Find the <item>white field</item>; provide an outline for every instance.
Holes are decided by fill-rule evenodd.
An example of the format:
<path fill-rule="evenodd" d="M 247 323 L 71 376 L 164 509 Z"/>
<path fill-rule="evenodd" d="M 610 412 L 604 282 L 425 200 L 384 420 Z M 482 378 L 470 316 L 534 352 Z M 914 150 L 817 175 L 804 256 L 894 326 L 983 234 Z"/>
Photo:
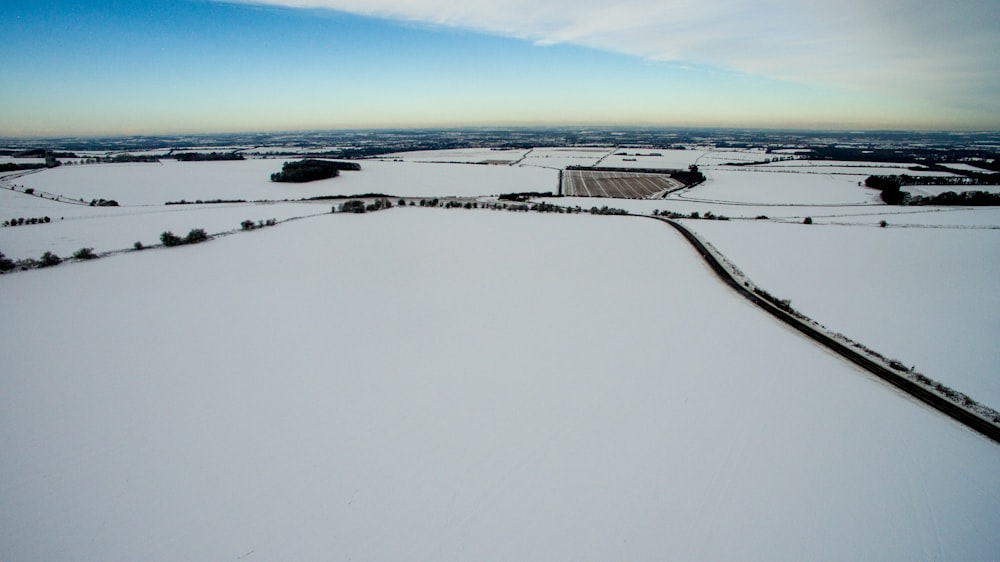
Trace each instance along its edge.
<path fill-rule="evenodd" d="M 15 158 L 11 156 L 0 156 L 0 164 L 45 164 L 45 158 Z"/>
<path fill-rule="evenodd" d="M 111 164 L 68 166 L 45 170 L 6 180 L 18 190 L 0 189 L 0 222 L 13 218 L 51 217 L 52 223 L 0 229 L 0 250 L 13 259 L 37 258 L 49 250 L 64 258 L 85 246 L 103 252 L 131 248 L 137 240 L 147 246 L 158 243 L 160 233 L 169 230 L 181 236 L 193 228 L 203 228 L 212 234 L 237 229 L 243 220 L 283 219 L 326 212 L 338 201 L 163 206 L 166 201 L 226 199 L 295 199 L 326 195 L 347 195 L 376 192 L 397 196 L 417 197 L 494 195 L 514 191 L 557 191 L 558 171 L 531 167 L 455 165 L 362 161 L 362 172 L 343 172 L 338 178 L 305 184 L 277 184 L 269 181 L 270 173 L 280 170 L 283 160 L 252 160 L 228 162 L 179 162 L 168 160 L 160 164 Z M 116 199 L 121 207 L 94 207 L 22 194 L 24 188 L 32 188 L 48 197 L 60 196 L 68 200 Z"/>
<path fill-rule="evenodd" d="M 513 162 L 521 159 L 529 151 L 525 149 L 494 150 L 485 148 L 437 150 L 431 151 L 414 151 L 399 153 L 391 153 L 380 156 L 381 159 L 400 160 L 415 162 L 428 162 L 451 163 L 458 162 L 472 164 L 487 161 L 498 161 Z"/>
<path fill-rule="evenodd" d="M 780 298 L 789 298 L 796 309 L 826 326 L 891 358 L 897 358 L 922 373 L 959 390 L 996 409 L 1000 409 L 1000 350 L 995 343 L 1000 330 L 1000 297 L 995 288 L 1000 272 L 1000 229 L 942 228 L 882 228 L 867 226 L 809 225 L 743 221 L 701 221 L 684 222 L 706 238 L 755 282 Z"/>
<path fill-rule="evenodd" d="M 309 153 L 321 154 L 353 147 L 347 146 L 323 146 L 325 147 L 309 146 L 281 145 L 283 146 L 257 146 L 244 148 L 238 151 L 248 156 L 258 155 L 262 157 L 267 157 L 268 155 L 293 153 L 302 154 L 311 154 Z"/>
<path fill-rule="evenodd" d="M 653 152 L 660 153 L 662 156 L 618 156 L 613 154 L 603 161 L 601 165 L 611 167 L 644 168 L 677 169 L 686 169 L 708 151 L 702 150 L 678 150 L 656 149 L 621 149 L 614 151 L 631 153 L 640 152 L 646 154 Z M 635 161 L 626 161 L 625 158 L 635 158 Z"/>
<path fill-rule="evenodd" d="M 552 148 L 542 147 L 534 149 L 520 162 L 519 166 L 538 166 L 549 168 L 564 169 L 569 166 L 595 166 L 606 156 L 616 151 L 611 147 L 603 147 L 585 148 L 581 147 L 569 148 Z"/>
<path fill-rule="evenodd" d="M 914 165 L 905 163 L 866 162 L 850 161 L 816 160 L 784 160 L 775 162 L 753 166 L 752 169 L 771 170 L 785 170 L 816 173 L 828 173 L 862 175 L 900 175 L 905 174 L 913 176 L 954 176 L 955 174 L 924 169 L 913 170 Z"/>
<path fill-rule="evenodd" d="M 282 158 L 240 161 L 182 162 L 166 160 L 159 164 L 113 164 L 60 167 L 21 177 L 13 183 L 41 191 L 89 201 L 94 198 L 113 199 L 124 205 L 161 205 L 167 201 L 224 199 L 267 200 L 296 199 L 327 195 L 348 195 L 386 191 L 388 195 L 416 197 L 494 195 L 514 191 L 557 191 L 558 173 L 551 170 L 497 166 L 460 165 L 443 167 L 436 164 L 404 163 L 363 160 L 361 172 L 342 172 L 338 177 L 304 184 L 272 183 L 269 175 L 282 169 Z"/>
<path fill-rule="evenodd" d="M 6 190 L 0 190 L 0 206 L 3 210 L 0 219 L 6 220 L 12 217 L 38 218 L 50 216 L 52 223 L 0 228 L 0 250 L 11 259 L 38 258 L 48 250 L 65 259 L 81 248 L 91 248 L 98 253 L 132 248 L 137 241 L 146 246 L 160 244 L 159 235 L 166 230 L 184 237 L 193 228 L 201 228 L 212 234 L 238 229 L 243 221 L 285 220 L 290 218 L 329 212 L 339 201 L 284 203 L 111 207 L 95 207 L 58 203 Z"/>
<path fill-rule="evenodd" d="M 672 198 L 657 200 L 632 200 L 586 197 L 565 197 L 561 198 L 540 198 L 536 200 L 558 205 L 586 209 L 605 206 L 623 209 L 635 214 L 650 214 L 656 211 L 671 211 L 688 215 L 693 212 L 703 215 L 707 212 L 732 218 L 752 220 L 759 216 L 766 216 L 771 221 L 801 223 L 807 216 L 817 223 L 851 225 L 878 225 L 883 219 L 893 226 L 940 228 L 987 228 L 1000 229 L 1000 207 L 944 207 L 934 206 L 904 207 L 881 205 L 797 205 L 781 204 L 759 205 L 693 201 Z"/>
<path fill-rule="evenodd" d="M 675 197 L 683 199 L 729 203 L 754 204 L 766 204 L 773 203 L 801 205 L 850 205 L 881 204 L 878 191 L 858 186 L 865 176 L 789 173 L 756 171 L 752 168 L 704 170 L 707 181 L 691 189 L 677 193 Z"/>
<path fill-rule="evenodd" d="M 996 185 L 973 185 L 965 186 L 945 185 L 941 186 L 929 185 L 918 185 L 914 186 L 904 186 L 901 190 L 919 196 L 935 196 L 949 191 L 958 193 L 965 191 L 982 191 L 992 193 L 1000 193 L 1000 186 Z"/>
<path fill-rule="evenodd" d="M 0 450 L 0 516 L 0 558 L 7 560 L 460 559 L 697 559 L 705 560 L 990 559 L 999 551 L 1000 447 L 898 393 L 793 333 L 722 286 L 685 241 L 666 225 L 638 218 L 549 215 L 416 208 L 365 215 L 326 215 L 188 247 L 144 252 L 0 277 L 0 312 L 5 355 L 0 381 Z"/>
<path fill-rule="evenodd" d="M 970 164 L 964 163 L 946 163 L 941 165 L 945 167 L 956 170 L 969 171 L 983 173 L 988 173 L 988 170 Z"/>

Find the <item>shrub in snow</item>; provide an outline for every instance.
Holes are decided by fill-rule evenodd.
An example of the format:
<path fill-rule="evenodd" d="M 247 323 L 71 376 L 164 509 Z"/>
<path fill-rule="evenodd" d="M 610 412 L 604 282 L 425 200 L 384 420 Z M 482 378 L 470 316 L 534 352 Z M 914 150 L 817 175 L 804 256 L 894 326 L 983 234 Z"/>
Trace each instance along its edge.
<path fill-rule="evenodd" d="M 191 244 L 202 242 L 208 240 L 209 236 L 204 229 L 197 228 L 199 229 L 192 229 L 184 239 L 184 243 Z"/>
<path fill-rule="evenodd" d="M 57 265 L 61 263 L 62 259 L 54 253 L 47 251 L 42 256 L 39 263 L 38 267 L 48 267 Z"/>
<path fill-rule="evenodd" d="M 813 222 L 812 218 L 808 216 L 803 220 L 803 224 L 812 224 Z"/>
<path fill-rule="evenodd" d="M 99 257 L 98 255 L 94 253 L 93 248 L 82 248 L 73 253 L 73 258 L 80 260 L 88 260 L 95 259 Z"/>
<path fill-rule="evenodd" d="M 160 235 L 160 239 L 163 245 L 167 247 L 177 246 L 183 243 L 182 239 L 178 236 L 174 234 L 170 231 L 166 231 Z"/>
<path fill-rule="evenodd" d="M 5 256 L 1 251 L 0 253 L 0 272 L 5 272 L 14 269 L 15 265 L 13 261 Z"/>
<path fill-rule="evenodd" d="M 135 250 L 143 250 L 144 248 L 144 246 L 141 241 L 136 241 L 133 246 Z"/>
<path fill-rule="evenodd" d="M 242 230 L 246 231 L 253 230 L 255 227 L 255 223 L 251 220 L 246 220 L 241 222 L 241 226 Z"/>

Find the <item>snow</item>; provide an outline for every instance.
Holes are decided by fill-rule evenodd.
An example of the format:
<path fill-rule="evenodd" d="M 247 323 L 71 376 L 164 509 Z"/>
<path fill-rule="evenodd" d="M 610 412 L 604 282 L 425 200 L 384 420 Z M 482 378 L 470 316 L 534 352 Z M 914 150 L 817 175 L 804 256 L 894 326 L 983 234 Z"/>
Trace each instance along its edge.
<path fill-rule="evenodd" d="M 769 220 L 800 223 L 806 216 L 810 217 L 817 223 L 852 225 L 878 225 L 883 219 L 894 226 L 957 228 L 987 228 L 1000 229 L 1000 207 L 946 207 L 928 206 L 906 207 L 883 205 L 831 205 L 747 204 L 712 202 L 671 198 L 655 200 L 633 200 L 587 197 L 537 198 L 551 204 L 586 209 L 605 206 L 623 209 L 635 214 L 651 214 L 655 211 L 669 211 L 689 215 L 694 212 L 704 215 L 709 212 L 731 218 L 753 220 L 759 216 L 766 216 Z"/>
<path fill-rule="evenodd" d="M 0 277 L 2 314 L 6 365 L 0 376 L 0 449 L 0 475 L 0 559 L 346 559 L 989 559 L 998 551 L 1000 448 L 869 377 L 782 326 L 722 286 L 689 246 L 669 227 L 645 219 L 407 208 L 366 215 L 326 215 L 178 249 L 148 251 Z"/>
<path fill-rule="evenodd" d="M 14 182 L 20 185 L 68 197 L 89 201 L 96 198 L 113 199 L 124 205 L 161 205 L 167 201 L 224 199 L 267 200 L 296 199 L 328 195 L 349 195 L 385 191 L 390 195 L 411 197 L 470 196 L 497 194 L 515 191 L 557 191 L 558 172 L 548 170 L 499 166 L 426 164 L 361 160 L 361 172 L 342 172 L 339 177 L 302 184 L 272 183 L 269 175 L 280 170 L 285 158 L 236 161 L 185 162 L 166 160 L 159 163 L 88 165 L 60 167 L 25 176 Z"/>
<path fill-rule="evenodd" d="M 856 176 L 845 176 L 754 171 L 750 169 L 715 169 L 703 172 L 708 179 L 705 183 L 679 193 L 678 198 L 747 204 L 763 204 L 774 203 L 802 205 L 857 205 L 881 203 L 878 191 L 859 186 L 858 182 L 864 180 Z"/>
<path fill-rule="evenodd" d="M 613 147 L 579 148 L 554 148 L 543 147 L 532 149 L 521 162 L 520 166 L 538 166 L 548 168 L 564 169 L 569 166 L 594 166 L 599 164 L 602 159 L 615 151 Z"/>
<path fill-rule="evenodd" d="M 338 200 L 306 203 L 236 204 L 135 207 L 101 207 L 54 205 L 38 208 L 36 212 L 11 212 L 5 208 L 5 215 L 28 218 L 50 216 L 52 223 L 0 228 L 0 250 L 11 259 L 38 258 L 48 250 L 64 258 L 85 247 L 93 248 L 97 253 L 132 248 L 137 241 L 146 246 L 160 244 L 159 235 L 167 230 L 182 236 L 195 228 L 201 228 L 212 234 L 239 229 L 242 222 L 246 220 L 257 222 L 272 219 L 280 220 L 329 212 Z M 4 203 L 6 192 L 0 190 L 0 204 Z M 38 199 L 20 195 L 26 199 Z"/>
<path fill-rule="evenodd" d="M 619 149 L 614 153 L 625 152 L 632 154 L 638 152 L 643 154 L 658 153 L 662 156 L 622 156 L 612 155 L 602 162 L 602 166 L 615 167 L 628 167 L 670 169 L 686 169 L 708 151 L 701 150 L 652 149 L 651 149 Z M 625 158 L 635 158 L 635 161 L 626 161 Z"/>
<path fill-rule="evenodd" d="M 913 186 L 904 186 L 901 190 L 917 196 L 935 196 L 949 191 L 959 193 L 966 191 L 981 191 L 991 193 L 1000 193 L 1000 185 L 945 185 L 941 186 L 931 185 L 915 185 Z"/>
<path fill-rule="evenodd" d="M 424 151 L 415 151 L 385 154 L 379 157 L 386 159 L 399 159 L 412 162 L 440 162 L 445 163 L 454 162 L 469 163 L 492 162 L 513 162 L 521 159 L 529 151 L 525 149 L 498 149 L 472 148 L 470 149 L 459 149 Z"/>
<path fill-rule="evenodd" d="M 979 173 L 990 173 L 989 170 L 971 164 L 965 163 L 943 163 L 941 165 L 947 168 L 955 170 L 976 172 Z"/>
<path fill-rule="evenodd" d="M 796 309 L 829 328 L 903 363 L 996 409 L 1000 409 L 1000 378 L 996 373 L 1000 352 L 994 343 L 1000 331 L 1000 298 L 995 290 L 995 281 L 1000 274 L 1000 229 L 945 228 L 895 228 L 896 219 L 891 219 L 893 228 L 738 221 L 686 221 L 686 225 L 706 238 L 757 284 L 780 298 L 789 298 Z M 994 209 L 994 221 L 1000 217 Z"/>

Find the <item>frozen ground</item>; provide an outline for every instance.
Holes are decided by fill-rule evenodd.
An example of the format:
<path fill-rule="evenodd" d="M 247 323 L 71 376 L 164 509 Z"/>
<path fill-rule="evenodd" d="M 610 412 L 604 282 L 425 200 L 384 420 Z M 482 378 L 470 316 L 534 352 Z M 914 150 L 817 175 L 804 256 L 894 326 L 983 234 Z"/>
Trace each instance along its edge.
<path fill-rule="evenodd" d="M 51 223 L 0 229 L 0 250 L 12 259 L 37 258 L 49 250 L 64 258 L 87 246 L 101 252 L 130 248 L 137 240 L 145 245 L 158 243 L 159 234 L 167 230 L 182 235 L 194 228 L 203 228 L 212 233 L 237 229 L 243 220 L 284 219 L 328 211 L 337 202 L 188 205 L 164 206 L 166 201 L 292 199 L 330 195 L 385 193 L 395 196 L 420 197 L 495 195 L 515 191 L 557 191 L 558 172 L 544 168 L 362 161 L 362 172 L 345 172 L 337 178 L 306 184 L 279 184 L 270 182 L 270 173 L 280 170 L 283 159 L 224 162 L 178 162 L 166 159 L 162 164 L 116 164 L 67 166 L 35 172 L 12 179 L 8 173 L 3 185 L 15 185 L 17 190 L 0 189 L 0 219 L 50 217 Z M 120 207 L 90 207 L 79 200 L 115 199 Z M 21 192 L 28 187 L 35 190 L 36 197 Z"/>
<path fill-rule="evenodd" d="M 704 236 L 755 282 L 781 298 L 790 298 L 794 307 L 806 315 L 891 358 L 897 358 L 926 375 L 959 390 L 996 409 L 1000 409 L 1000 351 L 995 344 L 1000 328 L 1000 297 L 994 287 L 1000 274 L 1000 229 L 943 228 L 879 228 L 871 225 L 785 224 L 743 221 L 684 221 L 687 226 Z"/>
<path fill-rule="evenodd" d="M 857 185 L 867 176 L 789 173 L 758 171 L 753 168 L 737 169 L 716 169 L 704 171 L 707 181 L 695 187 L 676 194 L 676 198 L 703 201 L 749 204 L 765 204 L 774 203 L 802 205 L 850 205 L 881 204 L 878 191 Z"/>
<path fill-rule="evenodd" d="M 947 163 L 942 165 L 950 169 L 956 170 L 969 171 L 981 173 L 988 173 L 988 171 L 983 168 L 966 163 Z"/>
<path fill-rule="evenodd" d="M 365 215 L 327 215 L 188 247 L 137 253 L 0 277 L 2 315 L 5 366 L 0 377 L 0 450 L 0 546 L 0 558 L 9 560 L 348 559 L 933 559 L 986 560 L 999 552 L 1000 448 L 874 380 L 783 327 L 719 284 L 686 242 L 664 224 L 632 218 L 549 215 L 416 208 Z"/>
<path fill-rule="evenodd" d="M 894 226 L 945 228 L 1000 228 L 1000 207 L 937 207 L 933 206 L 905 207 L 881 205 L 811 205 L 765 204 L 760 205 L 713 202 L 672 198 L 657 200 L 632 200 L 585 197 L 537 198 L 551 204 L 587 209 L 604 206 L 620 208 L 636 214 L 650 214 L 655 211 L 671 211 L 688 215 L 693 212 L 703 215 L 707 212 L 732 218 L 753 219 L 759 216 L 766 216 L 770 220 L 801 223 L 808 216 L 817 223 L 852 225 L 856 224 L 877 225 L 883 220 Z"/>
<path fill-rule="evenodd" d="M 520 163 L 521 166 L 538 166 L 548 168 L 564 169 L 568 166 L 595 166 L 614 151 L 613 147 L 573 148 L 541 148 L 532 149 Z"/>
<path fill-rule="evenodd" d="M 559 173 L 553 170 L 499 166 L 426 164 L 406 162 L 361 161 L 362 170 L 358 172 L 343 172 L 339 177 L 303 184 L 276 183 L 270 182 L 270 174 L 281 170 L 282 159 L 260 159 L 258 160 L 202 162 L 179 162 L 168 160 L 155 164 L 120 164 L 65 166 L 25 176 L 14 182 L 24 187 L 88 201 L 96 198 L 113 199 L 124 205 L 161 205 L 167 201 L 225 199 L 263 200 L 296 199 L 326 195 L 347 195 L 385 191 L 388 195 L 417 197 L 493 195 L 513 191 L 557 191 Z"/>
<path fill-rule="evenodd" d="M 0 190 L 0 206 L 5 220 L 11 217 L 51 217 L 51 223 L 0 228 L 0 250 L 11 259 L 39 258 L 46 250 L 64 258 L 85 247 L 93 248 L 97 253 L 132 248 L 137 241 L 147 246 L 158 244 L 160 234 L 168 230 L 182 236 L 194 228 L 203 228 L 210 234 L 238 229 L 244 220 L 263 221 L 271 219 L 283 220 L 289 218 L 328 212 L 337 201 L 291 203 L 188 205 L 122 207 L 94 207 L 54 202 L 7 190 Z"/>
<path fill-rule="evenodd" d="M 905 186 L 901 190 L 918 196 L 935 196 L 949 191 L 959 193 L 963 191 L 982 191 L 992 193 L 1000 193 L 1000 186 L 996 185 L 975 185 L 965 186 L 945 185 L 941 186 L 927 185 L 918 185 L 916 186 Z"/>
<path fill-rule="evenodd" d="M 450 162 L 477 163 L 489 161 L 510 163 L 521 159 L 529 151 L 525 149 L 497 149 L 475 148 L 473 149 L 460 149 L 425 151 L 414 151 L 399 153 L 392 153 L 379 156 L 383 159 L 417 162 Z"/>

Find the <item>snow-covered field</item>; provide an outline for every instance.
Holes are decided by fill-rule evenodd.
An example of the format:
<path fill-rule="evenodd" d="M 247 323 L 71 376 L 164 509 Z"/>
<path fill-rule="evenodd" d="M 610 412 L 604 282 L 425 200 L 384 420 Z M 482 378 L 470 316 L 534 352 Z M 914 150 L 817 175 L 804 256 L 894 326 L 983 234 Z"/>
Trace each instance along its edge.
<path fill-rule="evenodd" d="M 848 205 L 881 204 L 878 191 L 859 186 L 857 182 L 865 180 L 863 176 L 804 174 L 756 171 L 751 168 L 738 169 L 715 169 L 704 172 L 708 179 L 705 183 L 677 194 L 677 198 L 748 204 L 766 204 L 773 203 L 803 205 Z"/>
<path fill-rule="evenodd" d="M 0 207 L 5 221 L 10 217 L 50 217 L 51 223 L 0 228 L 0 250 L 11 259 L 37 258 L 48 251 L 65 258 L 82 248 L 93 248 L 97 253 L 132 248 L 136 241 L 146 246 L 158 244 L 161 232 L 169 231 L 182 236 L 195 228 L 201 228 L 212 234 L 238 229 L 243 221 L 285 220 L 290 218 L 329 212 L 338 201 L 287 203 L 148 206 L 128 207 L 95 207 L 58 203 L 6 190 L 0 190 Z"/>
<path fill-rule="evenodd" d="M 161 205 L 167 201 L 225 199 L 265 200 L 296 199 L 327 195 L 347 195 L 385 191 L 390 195 L 413 197 L 493 195 L 513 191 L 557 191 L 558 172 L 544 169 L 495 166 L 424 164 L 407 162 L 361 161 L 362 171 L 344 172 L 338 177 L 304 184 L 272 183 L 269 175 L 282 169 L 282 159 L 261 159 L 240 161 L 180 162 L 169 160 L 154 164 L 115 164 L 60 167 L 25 176 L 14 182 L 24 187 L 88 201 L 95 198 L 113 199 L 124 205 Z"/>
<path fill-rule="evenodd" d="M 969 164 L 965 163 L 946 163 L 942 166 L 955 170 L 968 171 L 982 173 L 988 173 L 988 171 L 983 168 Z"/>
<path fill-rule="evenodd" d="M 949 191 L 959 193 L 965 191 L 982 191 L 990 193 L 1000 193 L 1000 186 L 996 185 L 973 185 L 965 186 L 945 185 L 941 186 L 929 185 L 916 185 L 914 186 L 906 186 L 901 189 L 904 191 L 919 196 L 935 196 Z"/>
<path fill-rule="evenodd" d="M 252 203 L 256 200 L 298 199 L 318 196 L 375 193 L 409 197 L 478 196 L 518 191 L 557 191 L 558 171 L 532 167 L 425 164 L 406 162 L 362 161 L 362 172 L 343 172 L 338 178 L 304 184 L 270 183 L 270 174 L 281 169 L 282 160 L 258 160 L 202 162 L 179 162 L 167 160 L 160 164 L 107 164 L 72 166 L 47 169 L 4 181 L 18 189 L 0 189 L 0 220 L 50 217 L 51 223 L 0 229 L 0 250 L 13 259 L 37 258 L 49 250 L 64 258 L 87 246 L 101 252 L 130 248 L 137 240 L 145 245 L 157 244 L 160 233 L 168 230 L 181 235 L 196 227 L 212 233 L 234 230 L 245 220 L 285 219 L 329 211 L 336 201 L 273 203 Z M 247 200 L 252 202 L 203 205 L 163 205 L 168 201 L 215 200 Z M 79 200 L 110 199 L 119 201 L 120 207 L 90 207 Z M 22 192 L 26 189 L 35 189 L 35 197 Z"/>
<path fill-rule="evenodd" d="M 474 148 L 472 149 L 460 149 L 425 151 L 414 151 L 399 153 L 391 153 L 380 156 L 380 158 L 392 160 L 401 160 L 415 162 L 440 162 L 445 163 L 454 162 L 469 163 L 492 162 L 513 162 L 521 159 L 529 151 L 525 149 L 494 149 Z"/>
<path fill-rule="evenodd" d="M 143 252 L 0 277 L 2 318 L 5 366 L 0 379 L 0 556 L 5 560 L 446 559 L 933 559 L 986 560 L 999 552 L 1000 447 L 898 393 L 793 333 L 720 285 L 691 248 L 670 227 L 645 219 L 407 208 L 366 215 L 325 215 L 188 247 Z"/>
<path fill-rule="evenodd" d="M 579 147 L 577 148 L 535 148 L 520 162 L 520 166 L 539 166 L 549 168 L 563 169 L 569 166 L 594 166 L 615 150 L 611 147 L 603 147 L 587 148 Z"/>
<path fill-rule="evenodd" d="M 687 225 L 708 240 L 758 284 L 779 297 L 790 299 L 797 310 L 841 333 L 965 393 L 994 408 L 1000 409 L 1000 351 L 995 344 L 1000 328 L 1000 296 L 994 288 L 1000 273 L 1000 230 L 960 228 L 885 228 L 858 226 L 783 224 L 743 221 L 685 221 Z"/>
<path fill-rule="evenodd" d="M 707 152 L 702 150 L 632 149 L 620 149 L 602 162 L 603 166 L 614 167 L 643 168 L 678 169 L 686 169 Z M 626 152 L 632 156 L 618 156 L 618 152 Z M 651 153 L 659 153 L 661 156 L 647 156 Z M 646 156 L 635 156 L 636 151 Z M 626 158 L 635 160 L 626 160 Z"/>
<path fill-rule="evenodd" d="M 870 175 L 900 175 L 905 174 L 915 176 L 956 176 L 952 173 L 929 170 L 912 164 L 900 163 L 868 162 L 820 160 L 784 160 L 766 164 L 756 165 L 748 168 L 758 170 L 809 173 L 860 175 L 866 177 Z"/>
<path fill-rule="evenodd" d="M 144 251 L 0 277 L 0 309 L 5 366 L 0 375 L 0 451 L 0 542 L 0 559 L 641 559 L 991 559 L 998 551 L 1000 448 L 871 378 L 777 323 L 720 285 L 693 250 L 670 227 L 645 219 L 409 208 L 356 216 L 327 214 L 334 202 L 163 206 L 178 199 L 283 199 L 373 192 L 408 197 L 477 196 L 556 189 L 559 166 L 596 164 L 611 148 L 535 149 L 517 166 L 443 164 L 367 160 L 362 171 L 302 186 L 269 182 L 283 160 L 64 166 L 5 181 L 75 199 L 118 199 L 121 208 L 74 205 L 0 188 L 0 219 L 50 216 L 52 223 L 0 229 L 0 251 L 16 259 L 93 247 L 99 252 L 157 243 L 160 231 L 230 231 L 242 221 L 311 217 L 194 246 Z M 1000 208 L 889 207 L 834 165 L 805 169 L 727 168 L 722 162 L 762 160 L 761 151 L 678 150 L 636 159 L 639 166 L 683 168 L 697 160 L 710 181 L 662 201 L 554 198 L 554 204 L 728 215 L 735 221 L 686 221 L 758 284 L 830 328 L 1000 409 L 996 340 L 1000 303 L 992 287 L 1000 271 Z M 499 152 L 519 158 L 528 151 L 437 151 L 429 156 L 459 163 Z"/>

